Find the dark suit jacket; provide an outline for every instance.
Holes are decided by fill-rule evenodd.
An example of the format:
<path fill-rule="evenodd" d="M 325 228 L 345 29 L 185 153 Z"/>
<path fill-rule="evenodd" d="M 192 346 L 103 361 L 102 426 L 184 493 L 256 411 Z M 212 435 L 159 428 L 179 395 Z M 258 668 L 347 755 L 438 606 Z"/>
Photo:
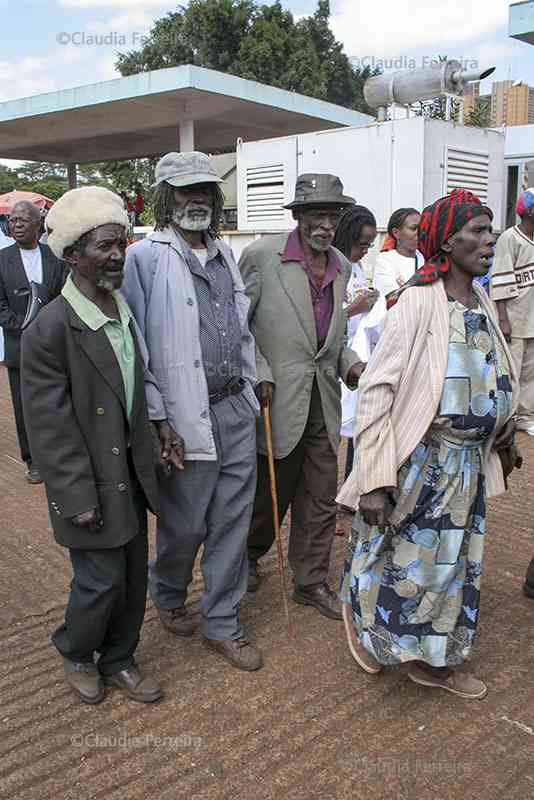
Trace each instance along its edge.
<path fill-rule="evenodd" d="M 22 397 L 27 430 L 34 460 L 44 480 L 55 537 L 59 544 L 73 548 L 93 549 L 119 547 L 138 533 L 136 505 L 138 490 L 132 483 L 128 460 L 128 446 L 137 478 L 150 508 L 155 512 L 157 503 L 154 438 L 148 416 L 145 395 L 145 371 L 134 321 L 129 322 L 136 348 L 135 389 L 131 420 L 127 420 L 125 394 L 121 371 L 112 347 L 103 328 L 93 332 L 79 317 L 61 295 L 44 308 L 22 336 Z M 104 524 L 99 534 L 74 526 L 70 518 L 97 506 L 101 508 Z"/>
<path fill-rule="evenodd" d="M 24 288 L 29 288 L 29 282 L 26 275 L 18 243 L 0 250 L 0 325 L 3 329 L 4 333 L 5 352 L 4 359 L 6 366 L 18 368 L 20 364 L 20 340 L 21 334 L 20 327 L 24 320 L 28 304 L 28 298 L 16 296 L 15 291 Z M 38 294 L 45 305 L 60 294 L 68 270 L 65 262 L 58 259 L 47 245 L 39 244 L 41 250 L 43 274 L 43 283 Z"/>

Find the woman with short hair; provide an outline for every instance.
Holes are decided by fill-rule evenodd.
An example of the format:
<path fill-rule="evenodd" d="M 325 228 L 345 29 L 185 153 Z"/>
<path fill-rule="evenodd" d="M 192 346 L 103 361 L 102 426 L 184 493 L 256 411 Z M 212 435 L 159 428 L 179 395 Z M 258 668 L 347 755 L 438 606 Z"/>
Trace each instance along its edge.
<path fill-rule="evenodd" d="M 343 613 L 351 654 L 367 673 L 380 673 L 382 666 L 410 662 L 408 677 L 417 684 L 444 689 L 465 698 L 482 699 L 488 690 L 483 682 L 456 667 L 469 657 L 474 641 L 478 619 L 487 497 L 504 491 L 503 471 L 497 451 L 509 446 L 513 434 L 518 385 L 513 360 L 492 304 L 473 279 L 486 273 L 493 252 L 492 212 L 467 190 L 455 190 L 424 210 L 418 235 L 426 263 L 400 291 L 386 317 L 384 329 L 360 383 L 353 472 L 338 496 L 338 502 L 357 509 L 341 589 Z"/>
<path fill-rule="evenodd" d="M 414 207 L 399 208 L 392 214 L 388 223 L 387 233 L 376 261 L 373 278 L 373 284 L 375 289 L 387 298 L 404 285 L 424 262 L 424 258 L 418 250 L 418 227 L 420 220 L 420 214 Z"/>

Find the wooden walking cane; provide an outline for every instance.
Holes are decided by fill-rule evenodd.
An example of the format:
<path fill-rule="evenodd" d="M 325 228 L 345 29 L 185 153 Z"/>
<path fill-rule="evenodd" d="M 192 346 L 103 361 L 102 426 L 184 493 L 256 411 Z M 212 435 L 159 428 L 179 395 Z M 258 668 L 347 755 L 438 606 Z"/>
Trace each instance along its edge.
<path fill-rule="evenodd" d="M 273 451 L 271 421 L 270 416 L 270 405 L 262 405 L 262 413 L 264 421 L 267 449 L 271 496 L 272 501 L 273 517 L 280 582 L 283 603 L 287 624 L 288 634 L 291 638 L 292 634 L 289 612 L 286 589 L 284 562 L 282 541 L 278 508 L 278 501 L 276 480 Z"/>

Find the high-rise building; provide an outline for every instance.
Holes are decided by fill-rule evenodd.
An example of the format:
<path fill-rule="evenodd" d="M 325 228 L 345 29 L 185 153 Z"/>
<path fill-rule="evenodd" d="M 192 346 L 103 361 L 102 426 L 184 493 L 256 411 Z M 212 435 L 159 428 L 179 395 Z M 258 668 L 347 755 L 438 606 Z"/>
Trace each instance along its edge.
<path fill-rule="evenodd" d="M 524 84 L 515 85 L 511 80 L 493 82 L 491 98 L 491 127 L 522 125 L 534 123 L 534 88 Z"/>
<path fill-rule="evenodd" d="M 477 101 L 480 95 L 480 81 L 474 81 L 469 83 L 468 83 L 464 90 L 463 97 L 464 112 L 465 118 L 475 110 Z"/>

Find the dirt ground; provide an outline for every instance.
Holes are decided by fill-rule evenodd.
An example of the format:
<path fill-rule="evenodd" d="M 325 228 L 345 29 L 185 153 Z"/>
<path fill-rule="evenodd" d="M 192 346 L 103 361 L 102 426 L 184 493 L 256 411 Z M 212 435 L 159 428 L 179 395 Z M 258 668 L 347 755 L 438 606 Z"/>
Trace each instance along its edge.
<path fill-rule="evenodd" d="M 178 639 L 163 630 L 149 604 L 137 657 L 141 667 L 161 680 L 167 697 L 155 707 L 132 703 L 114 689 L 97 708 L 79 704 L 63 681 L 62 664 L 48 638 L 62 617 L 70 576 L 68 554 L 53 542 L 42 487 L 27 486 L 19 463 L 5 370 L 0 367 L 0 479 L 2 508 L 0 574 L 0 797 L 10 800 L 289 800 L 459 800 L 527 800 L 534 796 L 534 603 L 520 592 L 524 571 L 534 549 L 534 440 L 521 436 L 526 465 L 513 479 L 511 493 L 490 503 L 479 634 L 472 667 L 490 686 L 484 701 L 466 701 L 412 684 L 400 668 L 388 669 L 379 677 L 365 675 L 352 659 L 344 640 L 342 624 L 322 617 L 315 610 L 289 603 L 295 636 L 287 637 L 274 556 L 265 559 L 266 580 L 257 596 L 248 596 L 241 612 L 250 637 L 264 651 L 265 667 L 251 675 L 233 669 L 203 646 L 198 633 L 189 640 Z M 331 573 L 332 585 L 336 587 L 347 540 L 336 536 Z M 201 582 L 197 573 L 190 599 L 199 597 Z"/>

